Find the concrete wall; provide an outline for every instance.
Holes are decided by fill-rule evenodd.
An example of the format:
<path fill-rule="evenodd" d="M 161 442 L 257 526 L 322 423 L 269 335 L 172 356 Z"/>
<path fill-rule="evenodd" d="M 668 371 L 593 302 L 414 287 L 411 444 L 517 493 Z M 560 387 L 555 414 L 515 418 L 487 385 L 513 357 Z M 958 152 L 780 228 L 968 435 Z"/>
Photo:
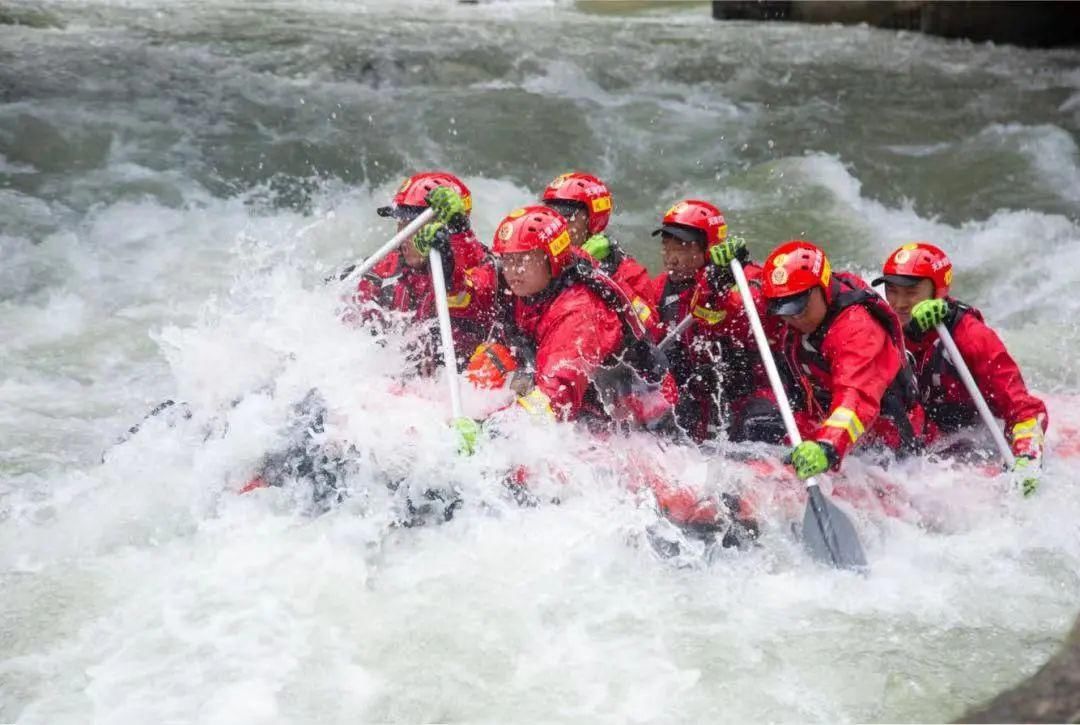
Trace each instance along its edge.
<path fill-rule="evenodd" d="M 717 19 L 778 20 L 818 23 L 867 24 L 883 28 L 913 30 L 946 37 L 1037 47 L 1080 45 L 1080 2 L 1051 2 L 1039 0 L 1023 0 L 1007 2 L 984 2 L 960 0 L 892 0 L 877 2 L 858 0 L 713 0 L 713 17 Z"/>

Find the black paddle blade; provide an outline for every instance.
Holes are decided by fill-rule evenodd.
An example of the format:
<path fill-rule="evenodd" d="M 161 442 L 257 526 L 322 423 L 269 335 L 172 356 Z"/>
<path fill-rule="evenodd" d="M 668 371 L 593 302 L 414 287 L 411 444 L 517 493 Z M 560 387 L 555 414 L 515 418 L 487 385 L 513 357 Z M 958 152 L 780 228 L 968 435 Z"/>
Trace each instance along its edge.
<path fill-rule="evenodd" d="M 846 514 L 828 500 L 816 485 L 808 487 L 808 502 L 803 522 L 802 533 L 804 546 L 813 558 L 837 568 L 864 571 L 868 570 L 868 564 L 861 544 L 853 524 Z"/>

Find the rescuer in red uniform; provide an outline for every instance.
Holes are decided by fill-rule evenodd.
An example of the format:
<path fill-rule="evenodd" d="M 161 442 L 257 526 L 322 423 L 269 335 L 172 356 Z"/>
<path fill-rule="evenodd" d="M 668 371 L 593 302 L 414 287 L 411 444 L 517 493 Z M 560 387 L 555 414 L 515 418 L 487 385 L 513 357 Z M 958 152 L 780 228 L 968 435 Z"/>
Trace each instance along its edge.
<path fill-rule="evenodd" d="M 906 361 L 900 321 L 887 303 L 857 276 L 843 272 L 833 273 L 825 252 L 810 242 L 794 239 L 774 249 L 763 265 L 763 289 L 770 313 L 781 318 L 788 327 L 780 347 L 794 382 L 791 392 L 801 433 L 806 439 L 791 452 L 791 462 L 798 476 L 804 479 L 838 466 L 845 455 L 864 436 L 897 452 L 917 450 L 925 422 L 913 388 L 912 373 Z"/>
<path fill-rule="evenodd" d="M 1004 431 L 1013 451 L 1025 495 L 1033 494 L 1038 484 L 1038 471 L 1048 419 L 1045 404 L 1028 391 L 1018 366 L 995 331 L 986 324 L 980 311 L 948 295 L 953 275 L 952 264 L 945 252 L 928 242 L 904 244 L 888 256 L 875 285 L 883 284 L 886 298 L 904 325 L 905 343 L 915 360 L 915 371 L 922 403 L 931 426 L 931 437 L 937 437 L 971 430 L 981 425 L 976 407 L 942 345 L 934 327 L 943 323 L 952 336 L 991 412 L 1004 422 Z"/>

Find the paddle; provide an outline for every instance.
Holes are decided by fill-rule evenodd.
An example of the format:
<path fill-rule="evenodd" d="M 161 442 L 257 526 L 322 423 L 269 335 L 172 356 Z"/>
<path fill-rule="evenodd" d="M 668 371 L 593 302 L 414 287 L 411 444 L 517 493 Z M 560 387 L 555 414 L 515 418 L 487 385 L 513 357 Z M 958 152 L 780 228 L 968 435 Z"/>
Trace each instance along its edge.
<path fill-rule="evenodd" d="M 433 248 L 429 253 L 429 259 L 440 331 L 441 343 L 448 384 L 450 389 L 452 413 L 455 420 L 463 417 L 462 406 L 457 374 L 456 355 L 451 326 L 441 253 Z"/>
<path fill-rule="evenodd" d="M 368 272 L 392 251 L 396 249 L 404 239 L 411 237 L 418 230 L 435 216 L 433 209 L 427 208 L 411 221 L 388 241 L 360 264 L 355 267 L 339 280 L 343 285 Z"/>
<path fill-rule="evenodd" d="M 690 325 L 693 321 L 693 314 L 688 314 L 671 330 L 659 344 L 658 347 L 661 351 L 666 349 L 672 344 L 679 339 L 682 334 Z"/>
<path fill-rule="evenodd" d="M 802 530 L 804 546 L 812 557 L 838 568 L 864 570 L 868 567 L 864 552 L 853 524 L 844 512 L 831 503 L 820 489 L 814 477 L 805 480 L 808 499 Z M 799 445 L 802 441 L 788 400 L 752 297 L 741 263 L 733 259 L 730 264 L 749 321 L 774 394 L 778 403 L 788 436 L 793 446 Z"/>
<path fill-rule="evenodd" d="M 1016 461 L 1005 439 L 1002 429 L 997 424 L 967 365 L 945 325 L 938 323 L 935 328 L 942 343 L 947 349 L 951 362 L 958 373 L 967 391 L 973 400 L 983 421 L 990 433 L 1007 467 L 1011 470 L 1015 465 Z"/>

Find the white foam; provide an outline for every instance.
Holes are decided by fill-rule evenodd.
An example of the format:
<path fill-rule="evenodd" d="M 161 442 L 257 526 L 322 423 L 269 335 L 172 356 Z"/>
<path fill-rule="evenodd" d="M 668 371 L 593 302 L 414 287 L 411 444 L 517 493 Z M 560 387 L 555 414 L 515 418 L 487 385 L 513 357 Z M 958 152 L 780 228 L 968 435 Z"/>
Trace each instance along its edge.
<path fill-rule="evenodd" d="M 403 337 L 374 338 L 338 324 L 323 276 L 385 241 L 393 226 L 373 213 L 398 184 L 396 178 L 373 186 L 320 182 L 307 214 L 271 206 L 267 188 L 222 201 L 178 171 L 157 171 L 118 133 L 101 168 L 54 177 L 45 191 L 72 205 L 0 191 L 0 204 L 15 220 L 0 238 L 0 519 L 1 719 L 26 723 L 658 720 L 677 713 L 689 720 L 941 720 L 1038 666 L 1070 619 L 1080 590 L 1080 504 L 1071 459 L 1051 457 L 1040 496 L 1021 501 L 1004 480 L 915 461 L 884 473 L 855 459 L 845 464 L 852 476 L 895 475 L 916 498 L 901 520 L 854 513 L 874 569 L 868 579 L 813 566 L 773 519 L 760 550 L 718 553 L 710 566 L 693 550 L 680 570 L 653 557 L 642 532 L 657 519 L 647 500 L 625 491 L 630 456 L 653 448 L 643 438 L 603 443 L 572 429 L 510 421 L 470 459 L 457 456 L 441 379 L 400 389 Z M 973 60 L 1018 88 L 1044 56 L 865 29 L 703 24 L 700 16 L 598 18 L 568 8 L 381 3 L 371 7 L 319 0 L 299 4 L 342 37 L 384 21 L 422 37 L 472 23 L 491 23 L 493 44 L 503 43 L 499 21 L 533 18 L 544 29 L 618 30 L 636 63 L 641 31 L 668 62 L 723 51 L 738 68 L 729 82 L 680 83 L 643 67 L 619 93 L 570 61 L 528 81 L 533 92 L 620 107 L 624 93 L 648 104 L 671 101 L 675 122 L 657 129 L 603 116 L 600 121 L 632 158 L 599 154 L 592 160 L 661 195 L 686 192 L 750 214 L 774 208 L 777 219 L 838 231 L 836 262 L 870 273 L 894 245 L 919 237 L 938 241 L 953 253 L 961 295 L 970 290 L 1029 370 L 1057 357 L 1052 382 L 1075 375 L 1069 329 L 1078 234 L 1068 217 L 1004 207 L 977 219 L 947 223 L 874 197 L 842 157 L 818 153 L 766 163 L 729 194 L 708 174 L 686 177 L 648 167 L 678 158 L 742 168 L 741 143 L 759 143 L 774 111 L 754 93 L 761 51 L 785 60 L 788 87 L 824 63 L 868 73 L 886 68 L 964 74 Z M 351 497 L 325 516 L 306 518 L 301 487 L 232 494 L 256 472 L 265 453 L 286 447 L 293 405 L 314 387 L 329 403 L 324 440 L 352 445 Z M 208 21 L 241 19 L 230 2 L 171 9 L 141 0 L 77 6 L 66 30 L 25 35 L 27 57 L 50 50 L 46 36 L 80 47 L 143 42 L 145 34 L 201 32 Z M 1047 195 L 1074 204 L 1076 144 L 1051 120 L 975 126 L 958 147 L 1010 155 L 1047 178 Z M 544 182 L 523 154 L 505 179 L 470 175 L 478 237 L 487 243 L 503 214 L 533 200 Z M 394 529 L 405 496 L 453 486 L 469 501 L 446 526 Z M 289 110 L 302 89 L 324 80 L 230 69 Z M 192 415 L 158 415 L 98 464 L 99 452 L 164 396 L 187 401 Z M 521 509 L 504 498 L 501 475 L 518 463 L 531 468 L 540 506 Z M 1051 445 L 1064 451 L 1080 429 L 1075 400 L 1051 399 Z M 670 475 L 700 482 L 707 464 L 699 453 L 672 448 L 660 458 Z M 652 224 L 667 199 L 631 203 L 616 223 Z M 916 137 L 895 147 L 929 163 L 949 150 Z M 260 5 L 262 22 L 291 20 L 294 2 Z M 364 84 L 338 79 L 325 86 L 345 98 L 368 98 Z M 71 114 L 49 105 L 58 125 L 73 129 L 84 109 L 71 103 Z M 104 114 L 122 129 L 146 120 L 120 107 Z M 215 60 L 210 47 L 186 45 L 188 56 L 193 63 Z M 1030 82 L 1068 86 L 1069 78 L 1053 74 Z M 404 156 L 421 165 L 428 150 L 422 143 Z M 827 112 L 832 101 L 813 101 L 808 111 Z M 289 132 L 265 128 L 268 143 Z"/>
<path fill-rule="evenodd" d="M 993 124 L 980 132 L 975 139 L 975 143 L 990 143 L 1007 147 L 1013 146 L 1028 159 L 1037 173 L 1035 178 L 1050 193 L 1058 195 L 1072 202 L 1080 202 L 1080 152 L 1072 135 L 1064 129 L 1053 125 L 1026 126 L 1019 124 Z"/>

